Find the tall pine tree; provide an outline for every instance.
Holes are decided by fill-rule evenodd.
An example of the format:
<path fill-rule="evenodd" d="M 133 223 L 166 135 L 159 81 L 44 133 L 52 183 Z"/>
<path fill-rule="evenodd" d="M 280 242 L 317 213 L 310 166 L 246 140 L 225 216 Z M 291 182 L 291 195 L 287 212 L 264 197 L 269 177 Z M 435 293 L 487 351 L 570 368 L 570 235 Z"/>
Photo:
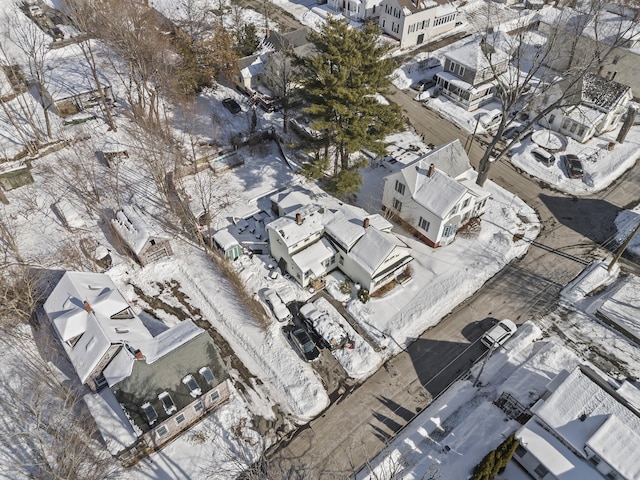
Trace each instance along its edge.
<path fill-rule="evenodd" d="M 394 104 L 382 104 L 376 94 L 384 94 L 391 83 L 390 76 L 394 68 L 393 58 L 384 57 L 390 47 L 379 42 L 379 28 L 374 25 L 367 25 L 361 30 L 350 27 L 346 21 L 329 18 L 321 32 L 310 32 L 309 39 L 316 49 L 314 54 L 301 60 L 303 71 L 300 81 L 303 94 L 308 104 L 306 111 L 312 121 L 312 127 L 323 133 L 325 142 L 324 157 L 316 159 L 333 165 L 332 171 L 328 172 L 329 184 L 337 195 L 343 196 L 357 192 L 362 184 L 357 162 L 353 161 L 352 154 L 363 149 L 382 155 L 385 149 L 383 139 L 388 135 L 402 129 L 403 124 L 400 108 Z"/>

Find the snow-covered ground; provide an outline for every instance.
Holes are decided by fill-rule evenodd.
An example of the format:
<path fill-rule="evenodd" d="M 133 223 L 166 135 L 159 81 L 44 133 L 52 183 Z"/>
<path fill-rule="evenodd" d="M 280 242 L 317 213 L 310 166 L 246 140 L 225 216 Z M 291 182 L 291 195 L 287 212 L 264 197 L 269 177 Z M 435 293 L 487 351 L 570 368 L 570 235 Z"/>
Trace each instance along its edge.
<path fill-rule="evenodd" d="M 478 363 L 468 377 L 454 384 L 400 432 L 386 448 L 356 475 L 357 480 L 391 478 L 394 472 L 404 479 L 437 478 L 467 478 L 485 455 L 521 426 L 492 403 L 503 393 L 509 394 L 524 406 L 530 406 L 541 397 L 548 382 L 562 370 L 570 371 L 579 364 L 590 364 L 593 357 L 589 356 L 589 350 L 598 337 L 597 332 L 606 331 L 598 346 L 603 349 L 597 360 L 608 358 L 613 364 L 625 365 L 626 374 L 619 371 L 604 371 L 619 381 L 628 380 L 637 383 L 640 370 L 640 346 L 629 341 L 619 334 L 598 323 L 593 316 L 594 305 L 608 305 L 609 314 L 623 317 L 637 326 L 639 308 L 636 294 L 633 300 L 635 307 L 629 312 L 630 305 L 624 301 L 612 302 L 613 297 L 632 280 L 617 277 L 618 269 L 607 272 L 606 265 L 597 263 L 588 267 L 583 274 L 563 291 L 566 307 L 574 310 L 574 314 L 567 317 L 554 312 L 551 318 L 542 320 L 543 329 L 530 322 L 525 323 L 503 348 L 494 353 L 483 368 Z M 506 470 L 495 478 L 506 480 L 517 480 L 529 478 L 513 460 Z M 612 286 L 600 294 L 592 295 L 607 285 Z M 554 323 L 556 329 L 547 328 Z"/>

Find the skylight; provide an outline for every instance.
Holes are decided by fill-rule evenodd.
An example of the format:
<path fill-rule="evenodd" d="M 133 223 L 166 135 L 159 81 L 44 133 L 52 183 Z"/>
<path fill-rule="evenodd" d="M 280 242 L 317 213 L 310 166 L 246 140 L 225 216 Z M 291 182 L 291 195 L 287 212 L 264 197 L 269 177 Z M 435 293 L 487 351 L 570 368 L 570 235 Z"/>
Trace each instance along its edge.
<path fill-rule="evenodd" d="M 148 421 L 149 425 L 153 425 L 156 421 L 158 417 L 156 412 L 152 405 L 148 402 L 145 402 L 141 407 L 144 413 L 147 418 L 147 423 Z"/>
<path fill-rule="evenodd" d="M 210 368 L 205 366 L 206 367 L 202 367 L 199 371 L 200 375 L 202 375 L 207 382 L 208 384 L 213 385 L 215 382 L 215 378 Z"/>
<path fill-rule="evenodd" d="M 202 394 L 202 391 L 198 384 L 194 378 L 193 375 L 189 374 L 182 379 L 182 383 L 186 385 L 188 387 L 190 391 L 190 395 L 195 398 Z"/>
<path fill-rule="evenodd" d="M 171 397 L 168 392 L 165 391 L 158 395 L 159 400 L 161 401 L 165 410 L 168 415 L 170 415 L 176 411 L 177 411 L 177 408 Z"/>

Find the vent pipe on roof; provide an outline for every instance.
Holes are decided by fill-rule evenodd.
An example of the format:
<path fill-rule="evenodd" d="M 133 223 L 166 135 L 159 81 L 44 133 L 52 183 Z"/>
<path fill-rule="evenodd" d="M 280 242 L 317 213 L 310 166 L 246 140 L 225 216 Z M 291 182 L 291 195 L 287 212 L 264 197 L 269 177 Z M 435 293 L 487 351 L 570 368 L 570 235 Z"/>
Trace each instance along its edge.
<path fill-rule="evenodd" d="M 89 303 L 89 302 L 85 300 L 83 303 L 85 310 L 89 313 L 93 313 L 93 309 Z"/>
<path fill-rule="evenodd" d="M 370 222 L 369 218 L 365 218 L 363 221 L 363 226 L 365 229 L 369 227 Z"/>
<path fill-rule="evenodd" d="M 429 167 L 428 173 L 428 177 L 432 177 L 434 175 L 435 171 L 435 166 L 432 162 Z"/>

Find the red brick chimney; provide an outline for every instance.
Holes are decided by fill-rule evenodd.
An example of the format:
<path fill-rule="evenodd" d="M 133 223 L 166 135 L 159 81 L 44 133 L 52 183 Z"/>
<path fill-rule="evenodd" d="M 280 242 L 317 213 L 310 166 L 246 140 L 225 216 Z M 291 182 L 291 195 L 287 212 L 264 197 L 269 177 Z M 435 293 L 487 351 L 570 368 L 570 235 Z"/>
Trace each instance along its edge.
<path fill-rule="evenodd" d="M 432 164 L 430 164 L 428 172 L 428 177 L 432 177 L 434 175 L 435 171 L 435 166 L 432 162 Z"/>
<path fill-rule="evenodd" d="M 135 350 L 134 355 L 136 360 L 144 360 L 145 358 L 145 356 L 143 354 L 140 349 L 136 349 L 138 350 Z"/>
<path fill-rule="evenodd" d="M 369 218 L 365 218 L 363 221 L 363 226 L 365 229 L 369 227 L 370 222 Z"/>
<path fill-rule="evenodd" d="M 92 313 L 93 312 L 93 308 L 91 306 L 88 301 L 85 300 L 83 303 L 85 309 L 88 313 Z"/>
<path fill-rule="evenodd" d="M 302 215 L 300 213 L 296 213 L 295 220 L 296 218 L 296 223 L 297 225 L 301 225 L 303 221 Z"/>

